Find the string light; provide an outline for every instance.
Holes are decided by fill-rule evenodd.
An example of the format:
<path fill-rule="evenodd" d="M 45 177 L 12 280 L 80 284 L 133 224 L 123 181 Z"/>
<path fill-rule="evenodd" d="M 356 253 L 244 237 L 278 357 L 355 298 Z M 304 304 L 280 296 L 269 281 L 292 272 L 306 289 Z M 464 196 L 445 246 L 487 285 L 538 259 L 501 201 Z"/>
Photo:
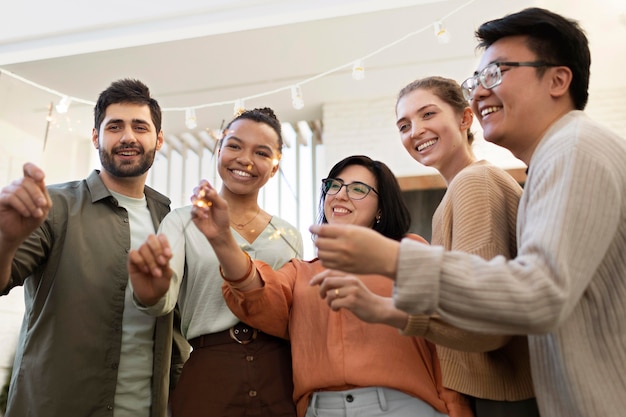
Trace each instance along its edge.
<path fill-rule="evenodd" d="M 56 111 L 60 114 L 64 114 L 68 111 L 71 100 L 67 95 L 64 95 L 60 100 L 58 104 L 55 107 Z"/>
<path fill-rule="evenodd" d="M 449 33 L 441 21 L 438 21 L 433 24 L 435 36 L 436 36 L 438 41 L 443 44 L 451 42 L 450 41 L 450 35 Z"/>
<path fill-rule="evenodd" d="M 440 43 L 445 43 L 450 41 L 450 35 L 443 25 L 442 21 L 454 15 L 465 8 L 471 5 L 476 0 L 469 0 L 469 1 L 453 10 L 435 22 L 412 32 L 362 57 L 356 61 L 353 60 L 348 63 L 300 81 L 295 85 L 289 86 L 285 86 L 272 90 L 234 100 L 230 100 L 219 102 L 207 103 L 191 107 L 178 107 L 162 108 L 163 112 L 185 111 L 186 117 L 186 124 L 191 129 L 187 123 L 189 119 L 187 111 L 193 111 L 195 123 L 195 110 L 211 107 L 215 107 L 234 104 L 234 114 L 244 109 L 244 101 L 273 95 L 287 90 L 291 90 L 293 108 L 301 109 L 304 105 L 300 86 L 309 83 L 345 69 L 351 67 L 353 72 L 353 78 L 358 79 L 359 75 L 355 75 L 355 68 L 357 63 L 361 62 L 361 72 L 360 76 L 364 76 L 364 68 L 362 64 L 363 61 L 397 45 L 402 42 L 427 30 L 432 26 Z M 74 102 L 94 106 L 96 102 L 75 97 L 72 97 L 24 78 L 4 69 L 0 68 L 0 74 L 6 75 L 39 89 L 45 91 L 62 98 L 68 97 L 68 107 L 70 102 Z"/>
<path fill-rule="evenodd" d="M 191 108 L 187 108 L 185 114 L 185 123 L 187 128 L 190 129 L 195 129 L 197 126 L 197 119 L 195 109 Z"/>
<path fill-rule="evenodd" d="M 352 68 L 352 78 L 355 80 L 361 80 L 365 78 L 365 71 L 363 63 L 363 60 L 356 60 Z"/>
<path fill-rule="evenodd" d="M 295 109 L 300 109 L 304 107 L 304 103 L 300 86 L 299 85 L 295 85 L 291 87 L 291 92 L 292 104 Z"/>

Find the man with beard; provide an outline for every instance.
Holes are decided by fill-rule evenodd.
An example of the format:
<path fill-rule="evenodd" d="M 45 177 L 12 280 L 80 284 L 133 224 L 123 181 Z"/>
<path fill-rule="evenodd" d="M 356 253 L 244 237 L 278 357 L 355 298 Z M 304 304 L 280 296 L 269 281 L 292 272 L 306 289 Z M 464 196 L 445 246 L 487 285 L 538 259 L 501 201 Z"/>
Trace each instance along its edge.
<path fill-rule="evenodd" d="M 94 109 L 95 123 L 91 139 L 99 153 L 102 169 L 93 171 L 86 179 L 45 187 L 43 170 L 30 163 L 24 164 L 24 176 L 0 191 L 0 288 L 3 295 L 19 284 L 24 286 L 26 308 L 10 386 L 6 417 L 27 416 L 68 416 L 161 417 L 166 415 L 170 373 L 174 379 L 188 353 L 185 343 L 172 343 L 174 314 L 154 319 L 133 307 L 126 262 L 128 252 L 146 240 L 169 210 L 170 199 L 145 186 L 147 174 L 163 141 L 161 126 L 161 109 L 144 84 L 137 80 L 123 79 L 113 83 L 101 93 Z"/>

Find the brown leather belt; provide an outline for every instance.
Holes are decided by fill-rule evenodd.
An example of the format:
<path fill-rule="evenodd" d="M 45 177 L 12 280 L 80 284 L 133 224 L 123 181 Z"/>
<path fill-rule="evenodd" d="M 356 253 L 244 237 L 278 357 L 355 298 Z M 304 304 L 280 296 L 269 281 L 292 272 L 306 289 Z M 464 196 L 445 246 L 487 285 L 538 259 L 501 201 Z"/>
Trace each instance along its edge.
<path fill-rule="evenodd" d="M 216 345 L 227 344 L 235 342 L 243 345 L 251 343 L 257 338 L 260 332 L 256 329 L 241 322 L 229 329 L 219 332 L 211 334 L 207 334 L 194 338 L 189 341 L 190 345 L 195 349 Z"/>

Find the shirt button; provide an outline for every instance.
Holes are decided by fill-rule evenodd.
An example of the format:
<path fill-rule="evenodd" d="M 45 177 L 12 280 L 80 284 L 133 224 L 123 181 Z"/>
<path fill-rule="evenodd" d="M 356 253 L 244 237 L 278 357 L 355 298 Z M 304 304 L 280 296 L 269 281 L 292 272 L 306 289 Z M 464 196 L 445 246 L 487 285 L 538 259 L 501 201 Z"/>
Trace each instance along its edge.
<path fill-rule="evenodd" d="M 115 363 L 111 365 L 111 369 L 115 370 L 118 369 L 118 365 L 119 364 Z"/>
<path fill-rule="evenodd" d="M 346 397 L 346 401 L 350 403 L 354 401 L 354 399 L 353 395 L 349 394 Z"/>
<path fill-rule="evenodd" d="M 253 390 L 250 390 L 249 392 L 249 396 L 252 397 L 256 397 L 257 395 L 257 391 Z"/>
<path fill-rule="evenodd" d="M 111 405 L 107 405 L 107 410 L 109 411 L 113 410 L 113 406 Z"/>
<path fill-rule="evenodd" d="M 129 219 L 127 218 L 125 218 L 123 219 L 124 223 L 129 223 Z"/>
<path fill-rule="evenodd" d="M 247 354 L 246 359 L 248 362 L 252 362 L 254 360 L 254 356 L 250 355 L 248 355 Z"/>

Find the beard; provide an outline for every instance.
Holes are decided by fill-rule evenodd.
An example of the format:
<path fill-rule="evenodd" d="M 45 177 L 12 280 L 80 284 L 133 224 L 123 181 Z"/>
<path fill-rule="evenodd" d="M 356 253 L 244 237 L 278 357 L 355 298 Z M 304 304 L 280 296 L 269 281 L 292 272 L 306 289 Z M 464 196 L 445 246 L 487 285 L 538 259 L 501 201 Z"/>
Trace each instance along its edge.
<path fill-rule="evenodd" d="M 99 150 L 99 156 L 103 169 L 113 176 L 118 177 L 135 177 L 140 176 L 148 171 L 154 162 L 156 152 L 156 148 L 144 153 L 142 146 L 120 146 L 110 152 L 108 152 L 101 147 Z M 114 158 L 114 153 L 125 150 L 130 149 L 136 150 L 141 157 L 139 161 L 120 161 L 116 162 Z"/>

